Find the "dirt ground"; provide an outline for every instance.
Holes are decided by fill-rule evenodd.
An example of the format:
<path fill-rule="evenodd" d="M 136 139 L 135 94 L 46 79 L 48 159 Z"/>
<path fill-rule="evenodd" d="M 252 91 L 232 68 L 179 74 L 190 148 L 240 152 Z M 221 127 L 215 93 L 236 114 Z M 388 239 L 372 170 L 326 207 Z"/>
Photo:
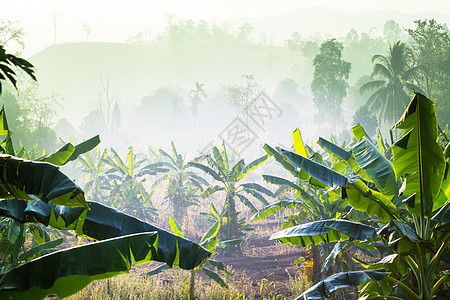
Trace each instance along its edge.
<path fill-rule="evenodd" d="M 242 251 L 242 255 L 233 255 L 230 257 L 225 257 L 219 253 L 213 258 L 222 262 L 230 269 L 233 274 L 231 281 L 236 289 L 243 291 L 247 294 L 253 294 L 255 299 L 265 299 L 268 294 L 272 291 L 274 295 L 279 295 L 277 299 L 293 299 L 301 294 L 293 294 L 288 287 L 290 282 L 299 272 L 302 266 L 293 263 L 298 258 L 305 255 L 307 249 L 289 244 L 285 245 L 269 240 L 271 234 L 280 230 L 280 225 L 276 222 L 270 222 L 264 221 L 259 224 L 252 224 L 255 229 L 248 237 L 244 239 L 241 245 Z M 130 273 L 139 274 L 147 272 L 159 264 L 150 263 L 142 266 L 135 266 Z M 263 292 L 261 294 L 261 285 L 265 285 L 262 288 Z M 203 276 L 202 271 L 197 274 Z"/>
<path fill-rule="evenodd" d="M 263 283 L 267 286 L 273 281 L 275 285 L 275 288 L 270 287 L 269 290 L 274 290 L 277 295 L 283 295 L 288 298 L 292 296 L 288 288 L 289 281 L 298 271 L 301 266 L 293 264 L 296 259 L 304 255 L 305 249 L 290 245 L 284 245 L 280 244 L 275 241 L 269 241 L 270 235 L 263 236 L 251 235 L 244 243 L 243 255 L 239 256 L 219 258 L 226 266 L 232 266 L 235 278 L 244 278 L 250 283 L 248 288 L 251 288 L 256 299 L 262 298 L 260 294 L 261 283 L 263 279 L 268 279 Z"/>

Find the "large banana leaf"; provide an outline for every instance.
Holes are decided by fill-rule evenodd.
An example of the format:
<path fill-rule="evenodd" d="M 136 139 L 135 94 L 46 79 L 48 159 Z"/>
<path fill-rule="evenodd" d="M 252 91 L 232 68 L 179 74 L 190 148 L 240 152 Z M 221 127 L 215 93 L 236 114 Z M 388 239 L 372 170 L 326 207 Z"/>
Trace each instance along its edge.
<path fill-rule="evenodd" d="M 98 135 L 94 137 L 81 143 L 74 146 L 70 143 L 66 144 L 59 149 L 52 153 L 46 156 L 37 159 L 37 161 L 42 161 L 50 163 L 59 166 L 75 160 L 81 155 L 93 149 L 100 143 L 100 139 Z"/>
<path fill-rule="evenodd" d="M 312 160 L 308 159 L 290 151 L 283 150 L 282 152 L 285 157 L 295 165 L 300 168 L 303 169 L 314 178 L 328 186 L 336 185 L 344 188 L 344 196 L 348 196 L 348 202 L 356 209 L 367 213 L 371 216 L 376 216 L 384 222 L 388 222 L 391 218 L 397 218 L 397 209 L 393 203 L 386 197 L 377 191 L 368 187 L 361 179 L 357 179 L 349 178 Z"/>
<path fill-rule="evenodd" d="M 391 163 L 366 137 L 362 137 L 359 141 L 353 148 L 353 153 L 358 164 L 372 180 L 380 192 L 392 200 L 397 193 L 400 186 L 396 183 L 395 173 Z"/>
<path fill-rule="evenodd" d="M 223 182 L 223 180 L 219 175 L 219 174 L 212 169 L 207 166 L 203 165 L 199 163 L 194 162 L 190 162 L 186 165 L 190 166 L 195 167 L 203 171 L 213 177 L 215 180 Z"/>
<path fill-rule="evenodd" d="M 324 148 L 336 157 L 336 158 L 341 159 L 347 161 L 351 158 L 352 152 L 347 151 L 332 143 L 320 137 L 317 143 L 322 147 Z"/>
<path fill-rule="evenodd" d="M 434 103 L 423 95 L 416 93 L 403 115 L 394 127 L 398 129 L 403 129 L 404 133 L 400 139 L 392 146 L 393 156 L 393 163 L 395 174 L 397 179 L 406 174 L 410 174 L 406 179 L 406 188 L 403 192 L 407 195 L 415 195 L 413 201 L 406 201 L 407 208 L 412 214 L 430 216 L 432 211 L 434 200 L 438 194 L 443 180 L 445 165 L 445 161 L 443 151 L 437 143 L 437 133 L 438 131 Z"/>
<path fill-rule="evenodd" d="M 50 201 L 55 204 L 75 207 L 88 207 L 85 200 L 83 191 L 69 178 L 64 174 L 54 165 L 47 163 L 23 160 L 9 155 L 0 154 L 0 198 L 14 198 L 32 200 L 27 194 L 35 195 L 42 201 L 46 203 Z"/>
<path fill-rule="evenodd" d="M 281 154 L 277 151 L 271 147 L 267 144 L 266 143 L 263 147 L 263 148 L 269 156 L 271 156 L 288 171 L 295 177 L 299 176 L 298 175 L 298 173 L 294 166 L 287 162 Z"/>
<path fill-rule="evenodd" d="M 435 201 L 433 206 L 433 210 L 436 210 L 440 208 L 447 203 L 450 198 L 450 143 L 449 143 L 446 148 L 444 152 L 444 154 L 446 161 L 444 176 L 442 184 L 441 189 Z"/>
<path fill-rule="evenodd" d="M 315 245 L 324 242 L 328 243 L 333 242 L 347 240 L 349 239 L 363 241 L 377 238 L 376 228 L 363 224 L 341 219 L 335 220 L 326 220 L 307 223 L 287 228 L 274 234 L 270 238 L 270 240 L 277 240 L 284 244 L 289 243 L 306 247 L 314 242 Z"/>
<path fill-rule="evenodd" d="M 46 226 L 50 226 L 61 229 L 75 230 L 77 234 L 98 240 L 102 240 L 136 233 L 147 232 L 158 232 L 157 254 L 152 258 L 154 260 L 167 263 L 170 267 L 174 266 L 186 269 L 192 269 L 197 267 L 202 264 L 204 260 L 208 258 L 211 253 L 197 244 L 191 241 L 175 235 L 169 232 L 133 217 L 96 202 L 88 202 L 90 209 L 89 211 L 79 208 L 73 208 L 44 203 L 40 201 L 25 201 L 13 199 L 7 200 L 0 200 L 0 215 L 12 218 L 22 223 L 29 222 L 37 222 Z"/>
<path fill-rule="evenodd" d="M 242 172 L 238 177 L 237 179 L 238 181 L 246 177 L 249 173 L 250 172 L 260 166 L 266 161 L 267 161 L 269 157 L 268 155 L 265 155 L 253 161 L 244 168 Z"/>
<path fill-rule="evenodd" d="M 364 170 L 361 169 L 351 152 L 347 151 L 332 143 L 320 137 L 317 143 L 323 148 L 330 154 L 334 157 L 340 160 L 331 168 L 334 170 L 340 169 L 345 170 L 340 165 L 343 163 L 351 168 L 358 175 L 365 180 L 370 180 L 370 179 Z"/>
<path fill-rule="evenodd" d="M 261 220 L 275 213 L 276 212 L 286 208 L 292 208 L 298 205 L 301 205 L 302 203 L 301 201 L 291 200 L 281 200 L 266 206 L 260 210 L 251 217 L 251 221 L 256 221 Z"/>
<path fill-rule="evenodd" d="M 304 145 L 300 130 L 297 128 L 292 134 L 294 142 L 294 148 L 295 152 L 305 157 L 307 157 L 308 156 L 307 151 Z"/>
<path fill-rule="evenodd" d="M 147 263 L 158 256 L 158 247 L 159 239 L 156 231 L 129 235 L 123 237 L 110 239 L 103 241 L 91 243 L 76 247 L 58 251 L 34 260 L 12 269 L 0 275 L 0 299 L 41 299 L 50 294 L 56 294 L 62 298 L 72 295 L 83 288 L 92 281 L 107 278 L 126 273 L 130 270 L 132 263 L 139 264 Z"/>
<path fill-rule="evenodd" d="M 383 269 L 378 269 L 374 270 L 368 270 L 360 271 L 344 272 L 335 274 L 326 278 L 310 288 L 306 291 L 300 296 L 294 300 L 319 299 L 324 299 L 329 297 L 330 293 L 340 288 L 355 287 L 361 286 L 366 280 L 379 281 L 390 274 Z"/>

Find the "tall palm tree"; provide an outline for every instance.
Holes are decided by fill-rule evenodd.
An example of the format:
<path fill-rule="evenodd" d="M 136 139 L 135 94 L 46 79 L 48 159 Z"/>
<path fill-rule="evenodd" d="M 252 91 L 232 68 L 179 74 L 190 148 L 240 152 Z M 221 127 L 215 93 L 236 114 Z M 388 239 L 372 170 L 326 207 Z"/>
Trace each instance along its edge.
<path fill-rule="evenodd" d="M 205 97 L 207 97 L 203 87 L 205 85 L 204 84 L 197 82 L 195 82 L 195 89 L 190 90 L 189 95 L 190 93 L 191 109 L 192 114 L 196 119 L 198 115 L 198 107 L 202 102 L 201 97 L 207 98 Z"/>
<path fill-rule="evenodd" d="M 367 103 L 370 110 L 378 111 L 379 115 L 379 125 L 383 122 L 393 123 L 398 119 L 410 100 L 413 90 L 420 91 L 418 87 L 412 83 L 413 78 L 417 68 L 418 67 L 412 66 L 413 51 L 404 43 L 397 41 L 390 48 L 387 56 L 379 55 L 375 55 L 371 58 L 374 65 L 373 71 L 371 76 L 372 80 L 362 85 L 360 89 L 360 93 L 364 93 L 375 90 L 371 96 L 367 99 Z"/>

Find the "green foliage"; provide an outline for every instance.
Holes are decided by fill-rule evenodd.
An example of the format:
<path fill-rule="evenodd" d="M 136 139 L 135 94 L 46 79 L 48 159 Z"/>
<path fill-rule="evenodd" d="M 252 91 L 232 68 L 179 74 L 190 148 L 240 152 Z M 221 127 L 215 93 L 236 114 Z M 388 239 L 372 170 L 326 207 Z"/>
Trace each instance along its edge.
<path fill-rule="evenodd" d="M 399 118 L 404 108 L 408 102 L 413 89 L 419 92 L 420 88 L 413 83 L 414 76 L 416 72 L 416 68 L 412 66 L 413 62 L 413 54 L 410 48 L 404 43 L 397 41 L 390 47 L 389 54 L 385 56 L 377 54 L 372 57 L 372 61 L 374 64 L 372 75 L 372 80 L 362 85 L 360 89 L 360 93 L 372 92 L 371 96 L 367 99 L 368 109 L 379 113 L 378 123 L 385 122 L 393 122 Z"/>
<path fill-rule="evenodd" d="M 266 182 L 280 186 L 278 191 L 283 190 L 281 200 L 263 208 L 252 217 L 252 221 L 263 219 L 282 209 L 288 208 L 294 211 L 287 216 L 281 227 L 285 231 L 289 231 L 293 226 L 302 224 L 306 221 L 322 222 L 319 220 L 334 218 L 352 218 L 354 213 L 349 212 L 347 200 L 339 198 L 339 193 L 330 189 L 326 193 L 323 189 L 328 187 L 315 178 L 304 171 L 297 168 L 300 163 L 297 159 L 293 159 L 282 150 L 277 151 L 265 144 L 264 148 L 269 155 L 294 176 L 294 180 L 268 175 L 262 175 Z M 315 246 L 323 240 L 310 238 L 306 240 L 297 240 L 296 245 L 311 246 L 313 261 L 313 283 L 320 281 L 321 273 L 325 273 L 334 261 L 343 270 L 356 270 L 347 251 L 350 249 L 351 243 L 345 250 L 338 251 L 340 255 L 335 255 L 334 247 L 337 247 L 335 231 L 334 234 L 326 236 L 320 249 Z M 343 170 L 342 163 L 331 157 L 329 161 L 324 161 L 321 155 L 317 152 L 312 154 L 309 147 L 308 151 L 302 140 L 300 132 L 297 128 L 293 133 L 295 154 L 310 157 L 311 164 L 317 164 L 315 160 L 324 162 L 337 170 Z M 321 138 L 317 143 L 340 159 L 348 161 L 352 154 Z M 293 201 L 289 197 L 288 190 L 293 193 Z M 363 218 L 367 218 L 367 214 L 363 214 Z M 284 238 L 282 242 L 288 242 Z M 318 255 L 320 250 L 322 257 Z"/>
<path fill-rule="evenodd" d="M 38 222 L 44 225 L 66 230 L 74 230 L 79 235 L 98 240 L 104 240 L 107 245 L 91 243 L 85 246 L 85 250 L 80 251 L 76 248 L 56 252 L 48 258 L 50 262 L 38 261 L 32 261 L 20 267 L 14 268 L 1 276 L 8 282 L 14 278 L 34 278 L 25 287 L 21 281 L 10 287 L 6 285 L 0 291 L 8 293 L 8 291 L 33 293 L 33 290 L 40 293 L 34 297 L 40 299 L 43 293 L 47 294 L 56 292 L 66 296 L 81 289 L 91 281 L 110 277 L 127 272 L 131 266 L 131 262 L 143 263 L 153 260 L 164 262 L 170 266 L 175 266 L 185 269 L 195 268 L 202 264 L 205 259 L 209 257 L 210 252 L 188 240 L 180 238 L 166 231 L 137 219 L 95 202 L 88 202 L 90 210 L 85 210 L 81 208 L 71 208 L 45 203 L 39 200 L 30 202 L 12 199 L 0 201 L 0 214 L 11 218 L 20 223 L 26 224 Z M 47 264 L 46 271 L 48 276 L 44 278 L 32 275 L 41 272 L 42 264 Z M 148 241 L 141 241 L 144 236 L 154 236 Z M 19 294 L 24 296 L 29 298 L 29 294 Z M 49 289 L 56 280 L 56 285 Z M 62 269 L 60 265 L 68 265 Z M 93 261 L 92 256 L 98 257 Z M 157 233 L 157 238 L 152 234 Z"/>
<path fill-rule="evenodd" d="M 183 225 L 183 219 L 188 209 L 193 206 L 199 206 L 199 197 L 198 192 L 203 192 L 204 190 L 203 186 L 209 186 L 208 182 L 189 169 L 190 165 L 190 162 L 186 162 L 184 157 L 180 154 L 178 152 L 173 142 L 172 143 L 172 155 L 161 149 L 158 150 L 160 155 L 164 160 L 148 165 L 143 169 L 154 174 L 164 174 L 154 181 L 153 188 L 164 181 L 168 182 L 165 198 L 174 212 L 174 218 Z M 193 162 L 198 161 L 201 157 L 191 161 Z"/>
<path fill-rule="evenodd" d="M 18 26 L 18 21 L 7 21 L 3 19 L 0 19 L 0 45 L 6 46 L 12 44 L 10 43 L 14 43 L 19 46 L 20 49 L 23 50 L 25 46 L 23 40 L 25 33 L 24 29 Z"/>
<path fill-rule="evenodd" d="M 214 250 L 219 247 L 234 246 L 234 241 L 223 241 L 219 245 L 219 240 L 217 236 L 220 228 L 221 221 L 219 217 L 208 231 L 204 233 L 199 243 L 201 246 L 215 254 Z M 218 273 L 203 266 L 198 269 L 191 270 L 189 289 L 189 299 L 194 299 L 195 295 L 194 291 L 195 287 L 195 277 L 197 272 L 201 269 L 203 270 L 204 274 L 222 287 L 228 289 L 228 286 Z M 227 270 L 226 266 L 222 262 L 215 260 L 210 257 L 205 261 L 209 264 L 225 275 L 232 275 Z M 175 235 L 185 238 L 183 230 L 174 218 L 170 218 L 169 223 L 172 230 Z M 146 274 L 151 275 L 155 275 L 170 268 L 167 264 L 163 264 Z M 213 214 L 217 217 L 214 206 L 211 204 Z"/>
<path fill-rule="evenodd" d="M 249 109 L 251 104 L 259 93 L 261 89 L 257 82 L 255 82 L 253 75 L 245 74 L 241 76 L 245 80 L 245 84 L 239 85 L 230 86 L 226 88 L 226 93 L 230 103 L 234 108 L 248 120 Z"/>
<path fill-rule="evenodd" d="M 395 127 L 404 130 L 402 137 L 392 146 L 393 162 L 389 161 L 370 140 L 363 136 L 351 148 L 351 154 L 363 173 L 354 171 L 354 176 L 344 176 L 323 165 L 319 165 L 311 160 L 289 151 L 282 151 L 286 160 L 295 162 L 295 165 L 327 186 L 339 189 L 343 198 L 355 209 L 365 212 L 374 218 L 378 218 L 381 228 L 343 220 L 327 220 L 295 226 L 274 234 L 272 238 L 296 244 L 324 243 L 330 241 L 338 241 L 333 251 L 340 252 L 347 247 L 338 243 L 362 241 L 355 245 L 361 250 L 378 249 L 381 241 L 384 249 L 380 254 L 388 255 L 378 262 L 370 264 L 354 257 L 353 260 L 372 272 L 381 271 L 380 276 L 358 277 L 336 285 L 335 277 L 330 277 L 314 286 L 304 293 L 300 299 L 313 297 L 322 298 L 327 289 L 329 293 L 338 288 L 352 286 L 359 286 L 361 296 L 373 298 L 386 297 L 402 297 L 406 293 L 411 299 L 432 299 L 441 285 L 449 280 L 448 272 L 441 263 L 449 242 L 448 195 L 448 177 L 445 172 L 448 167 L 448 149 L 444 152 L 437 142 L 437 123 L 433 103 L 423 95 L 416 94 Z M 355 275 L 351 272 L 332 275 L 344 278 L 351 278 Z M 413 278 L 413 285 L 409 284 L 409 278 Z M 365 175 L 364 180 L 355 174 Z"/>
<path fill-rule="evenodd" d="M 147 169 L 144 165 L 146 159 L 139 159 L 134 152 L 133 147 L 129 147 L 126 160 L 122 160 L 115 150 L 112 147 L 105 158 L 100 158 L 109 169 L 105 169 L 104 174 L 98 174 L 103 168 L 102 164 L 99 165 L 92 178 L 96 184 L 100 183 L 102 189 L 106 191 L 106 195 L 101 202 L 126 213 L 136 216 L 143 220 L 152 220 L 157 214 L 157 210 L 153 205 L 151 201 L 154 191 L 148 192 L 144 185 L 146 179 L 146 175 L 154 175 L 155 173 Z M 101 155 L 104 156 L 105 152 Z"/>
<path fill-rule="evenodd" d="M 420 20 L 414 20 L 415 28 L 406 30 L 413 40 L 413 48 L 415 52 L 418 69 L 418 75 L 420 83 L 420 87 L 422 87 L 428 97 L 434 98 L 434 92 L 439 83 L 442 79 L 442 69 L 440 67 L 445 56 L 445 52 L 450 45 L 450 37 L 446 28 L 434 19 L 426 20 L 428 19 Z"/>
<path fill-rule="evenodd" d="M 348 85 L 347 81 L 351 67 L 350 63 L 342 59 L 342 55 L 343 45 L 334 39 L 325 41 L 321 44 L 319 53 L 313 59 L 314 71 L 313 80 L 311 84 L 311 88 L 313 95 L 314 103 L 317 108 L 322 119 L 330 120 L 330 127 L 334 130 L 336 127 L 336 121 L 341 114 L 343 98 L 347 95 L 347 89 Z"/>
<path fill-rule="evenodd" d="M 2 45 L 0 45 L 0 95 L 2 92 L 2 81 L 5 80 L 10 82 L 17 89 L 17 77 L 16 73 L 12 68 L 16 67 L 21 69 L 27 73 L 33 80 L 37 80 L 34 75 L 34 69 L 33 71 L 34 66 L 24 59 L 23 59 L 12 54 L 8 54 Z"/>
<path fill-rule="evenodd" d="M 376 117 L 372 114 L 371 114 L 366 105 L 362 105 L 364 106 L 359 107 L 354 114 L 352 124 L 352 126 L 359 124 L 366 130 L 369 137 L 374 137 L 376 133 L 376 129 L 378 128 L 378 122 Z"/>
<path fill-rule="evenodd" d="M 197 82 L 195 82 L 195 89 L 190 90 L 189 94 L 190 96 L 191 108 L 191 112 L 194 117 L 198 117 L 198 107 L 202 102 L 201 98 L 207 98 L 207 96 L 203 88 L 204 84 Z"/>
<path fill-rule="evenodd" d="M 220 232 L 221 238 L 228 240 L 237 239 L 245 235 L 244 231 L 250 230 L 244 219 L 239 219 L 239 213 L 236 209 L 236 201 L 237 199 L 250 208 L 253 213 L 257 212 L 252 200 L 253 197 L 265 205 L 269 205 L 264 195 L 272 196 L 272 192 L 258 184 L 254 183 L 242 183 L 242 180 L 253 170 L 264 163 L 268 158 L 268 156 L 263 156 L 246 165 L 243 159 L 240 160 L 232 166 L 229 159 L 225 146 L 223 144 L 223 150 L 219 151 L 218 147 L 213 147 L 212 154 L 207 155 L 206 158 L 208 165 L 204 165 L 196 162 L 190 162 L 189 165 L 198 168 L 210 176 L 220 184 L 218 185 L 211 185 L 201 194 L 202 198 L 206 198 L 218 192 L 225 191 L 225 199 L 220 216 L 223 223 Z"/>

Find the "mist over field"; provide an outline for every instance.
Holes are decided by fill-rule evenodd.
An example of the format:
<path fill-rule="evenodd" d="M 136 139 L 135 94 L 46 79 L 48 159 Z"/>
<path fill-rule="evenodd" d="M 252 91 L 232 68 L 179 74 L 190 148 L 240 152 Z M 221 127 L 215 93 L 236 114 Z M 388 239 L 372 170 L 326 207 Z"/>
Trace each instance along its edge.
<path fill-rule="evenodd" d="M 0 0 L 0 195 L 0 299 L 60 299 L 216 299 L 385 299 L 450 299 L 449 277 L 450 119 L 450 4 L 443 0 L 417 1 L 307 1 L 207 0 L 151 2 L 139 0 L 120 1 Z"/>
<path fill-rule="evenodd" d="M 250 97 L 255 97 L 263 91 L 278 108 L 273 116 L 259 117 L 264 126 L 245 120 L 245 127 L 253 131 L 255 139 L 250 143 L 255 150 L 268 142 L 287 146 L 291 143 L 290 132 L 299 126 L 305 139 L 311 141 L 319 134 L 340 136 L 351 127 L 354 113 L 369 95 L 360 96 L 357 90 L 358 80 L 372 73 L 371 57 L 376 54 L 385 54 L 396 38 L 407 42 L 410 38 L 404 29 L 413 27 L 413 21 L 420 18 L 434 18 L 443 23 L 450 22 L 450 16 L 442 12 L 405 13 L 386 8 L 356 11 L 334 8 L 306 7 L 272 15 L 244 17 L 240 15 L 222 20 L 218 18 L 183 18 L 167 11 L 154 27 L 141 16 L 135 19 L 130 15 L 83 14 L 78 9 L 70 16 L 62 7 L 53 9 L 52 16 L 34 12 L 37 26 L 26 28 L 24 54 L 34 49 L 28 60 L 36 66 L 40 95 L 56 95 L 59 103 L 49 125 L 56 130 L 57 136 L 76 139 L 85 138 L 100 133 L 104 148 L 113 145 L 125 149 L 131 144 L 143 149 L 149 146 L 169 145 L 171 140 L 176 141 L 183 148 L 198 153 L 207 148 L 209 144 L 221 145 L 228 127 L 238 117 L 243 117 L 242 109 L 232 104 L 231 88 L 244 88 L 248 83 L 245 76 L 252 75 Z M 351 64 L 347 89 L 338 123 L 332 128 L 325 122 L 326 116 L 314 105 L 311 85 L 314 70 L 312 62 L 322 42 L 333 37 L 343 44 L 342 58 Z M 47 47 L 34 41 L 39 37 L 31 35 L 39 28 L 47 28 L 46 33 L 40 32 L 40 41 L 47 40 Z M 194 95 L 196 81 L 201 84 L 202 96 Z M 247 144 L 235 142 L 236 151 L 243 151 Z M 20 27 L 22 22 L 28 24 L 29 20 L 18 20 L 16 26 Z M 393 28 L 386 25 L 388 20 L 395 20 Z"/>

